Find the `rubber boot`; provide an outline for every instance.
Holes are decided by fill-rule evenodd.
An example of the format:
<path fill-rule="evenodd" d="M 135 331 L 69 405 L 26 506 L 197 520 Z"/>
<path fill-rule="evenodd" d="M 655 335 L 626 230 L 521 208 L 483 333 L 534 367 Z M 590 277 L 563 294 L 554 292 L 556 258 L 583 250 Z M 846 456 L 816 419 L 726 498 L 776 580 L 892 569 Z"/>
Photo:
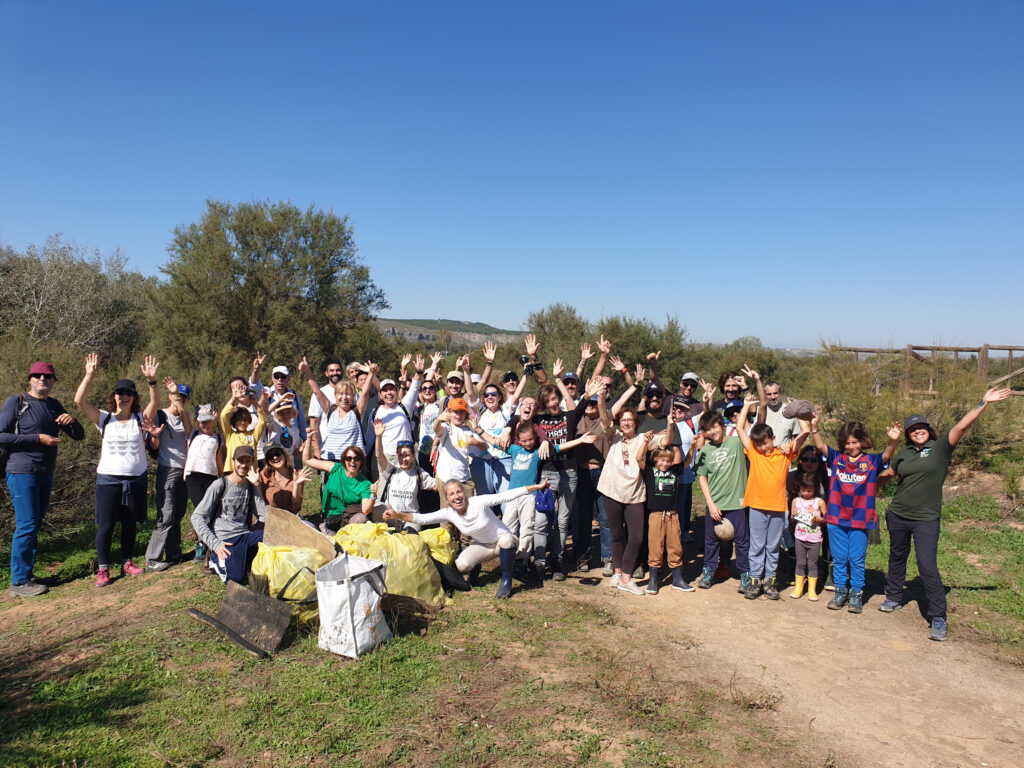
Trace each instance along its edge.
<path fill-rule="evenodd" d="M 511 596 L 512 586 L 513 570 L 515 562 L 515 550 L 512 548 L 503 548 L 498 551 L 502 569 L 502 574 L 498 589 L 496 593 L 496 598 L 507 598 Z"/>
<path fill-rule="evenodd" d="M 819 600 L 817 588 L 818 577 L 808 577 L 808 600 L 817 602 Z"/>
<path fill-rule="evenodd" d="M 829 591 L 835 591 L 835 587 L 833 577 L 833 567 L 832 563 L 827 563 L 827 572 L 826 579 L 824 585 L 824 590 Z"/>
<path fill-rule="evenodd" d="M 695 588 L 684 579 L 681 567 L 672 568 L 672 579 L 671 586 L 675 589 L 688 592 L 692 592 Z"/>
<path fill-rule="evenodd" d="M 803 594 L 806 577 L 803 575 L 795 575 L 795 582 L 793 591 L 790 595 L 791 598 L 796 599 L 800 598 Z"/>
<path fill-rule="evenodd" d="M 649 569 L 649 582 L 646 589 L 648 594 L 658 594 L 659 590 L 659 568 L 652 566 Z"/>

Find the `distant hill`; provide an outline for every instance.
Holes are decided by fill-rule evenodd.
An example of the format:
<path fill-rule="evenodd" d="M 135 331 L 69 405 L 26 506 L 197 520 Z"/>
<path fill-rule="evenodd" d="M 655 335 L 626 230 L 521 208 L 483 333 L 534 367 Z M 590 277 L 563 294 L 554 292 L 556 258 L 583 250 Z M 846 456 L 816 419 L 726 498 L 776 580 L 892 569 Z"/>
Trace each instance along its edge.
<path fill-rule="evenodd" d="M 513 343 L 525 336 L 525 332 L 499 329 L 482 322 L 468 322 L 446 319 L 399 319 L 377 318 L 374 323 L 385 335 L 398 336 L 415 341 L 434 341 L 438 330 L 449 330 L 452 334 L 452 344 L 477 346 L 488 340 L 501 344 Z"/>

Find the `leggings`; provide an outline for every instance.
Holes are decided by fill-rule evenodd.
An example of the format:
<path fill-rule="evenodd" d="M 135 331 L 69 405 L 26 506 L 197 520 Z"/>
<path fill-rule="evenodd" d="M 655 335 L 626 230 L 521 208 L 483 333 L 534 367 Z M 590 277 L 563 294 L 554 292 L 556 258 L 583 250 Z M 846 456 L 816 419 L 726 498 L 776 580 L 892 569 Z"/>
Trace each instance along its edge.
<path fill-rule="evenodd" d="M 813 578 L 818 578 L 818 563 L 821 546 L 821 541 L 807 541 L 797 538 L 795 541 L 795 551 L 796 559 L 795 574 L 799 576 L 807 575 Z"/>
<path fill-rule="evenodd" d="M 644 537 L 645 521 L 644 503 L 624 504 L 605 496 L 605 509 L 611 531 L 612 563 L 614 570 L 629 574 L 633 573 Z"/>
<path fill-rule="evenodd" d="M 114 527 L 117 523 L 121 523 L 121 562 L 133 559 L 137 522 L 146 512 L 146 487 L 144 479 L 132 484 L 132 489 L 126 500 L 122 485 L 97 484 L 95 492 L 95 517 L 97 529 L 95 542 L 99 568 L 109 567 L 111 563 L 111 549 Z"/>
<path fill-rule="evenodd" d="M 185 479 L 188 497 L 192 504 L 193 508 L 198 507 L 210 485 L 217 479 L 217 475 L 212 475 L 196 472 L 191 472 Z"/>

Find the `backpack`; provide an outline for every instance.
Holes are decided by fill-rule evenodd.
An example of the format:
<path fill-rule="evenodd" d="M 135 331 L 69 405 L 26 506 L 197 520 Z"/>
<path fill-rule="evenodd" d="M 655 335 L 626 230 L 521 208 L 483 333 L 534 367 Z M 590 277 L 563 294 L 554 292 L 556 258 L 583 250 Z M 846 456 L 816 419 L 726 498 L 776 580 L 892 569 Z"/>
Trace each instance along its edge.
<path fill-rule="evenodd" d="M 16 412 L 13 430 L 13 434 L 19 434 L 19 425 L 21 416 L 29 407 L 24 394 L 17 395 L 19 405 Z M 6 473 L 6 468 L 11 451 L 6 447 L 0 447 L 0 474 Z"/>
<path fill-rule="evenodd" d="M 547 514 L 554 513 L 556 508 L 554 492 L 549 487 L 536 491 L 535 498 L 535 509 L 540 512 Z"/>
<path fill-rule="evenodd" d="M 423 482 L 424 471 L 420 466 L 415 466 L 417 481 L 417 503 L 421 514 L 440 510 L 440 497 L 436 489 L 429 489 L 424 487 Z M 386 478 L 382 490 L 378 495 L 378 501 L 386 505 L 388 489 L 394 474 L 400 470 L 393 468 L 381 476 Z"/>
<path fill-rule="evenodd" d="M 370 480 L 375 482 L 379 477 L 379 470 L 377 464 L 375 452 L 376 448 L 376 441 L 369 442 L 369 448 L 366 452 L 367 472 L 367 476 Z M 398 406 L 406 417 L 410 424 L 410 430 L 412 427 L 413 420 L 403 403 L 398 402 Z M 372 425 L 373 420 L 376 419 L 378 411 L 384 405 L 379 403 L 373 410 L 370 417 L 369 422 Z"/>

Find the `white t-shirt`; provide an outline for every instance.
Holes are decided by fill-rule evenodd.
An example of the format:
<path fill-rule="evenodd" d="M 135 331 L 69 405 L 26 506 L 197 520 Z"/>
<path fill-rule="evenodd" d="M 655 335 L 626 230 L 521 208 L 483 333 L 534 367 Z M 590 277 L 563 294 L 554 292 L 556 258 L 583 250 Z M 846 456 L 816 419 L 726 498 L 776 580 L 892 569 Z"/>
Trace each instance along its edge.
<path fill-rule="evenodd" d="M 122 422 L 106 411 L 100 409 L 100 419 L 97 428 L 102 434 L 101 458 L 97 467 L 97 474 L 134 477 L 144 474 L 148 468 L 145 450 L 144 437 L 141 427 L 141 416 L 133 415 L 126 421 Z"/>
<path fill-rule="evenodd" d="M 420 487 L 429 490 L 436 489 L 436 482 L 434 478 L 418 467 L 414 466 L 408 470 L 394 469 L 393 473 L 387 488 L 387 498 L 381 500 L 396 511 L 414 513 L 419 511 L 418 502 L 418 492 Z"/>
<path fill-rule="evenodd" d="M 444 434 L 436 439 L 441 442 L 438 454 L 436 472 L 437 479 L 443 482 L 454 479 L 463 482 L 469 480 L 471 476 L 469 465 L 469 453 L 470 441 L 476 437 L 475 433 L 464 427 L 458 427 L 450 423 L 442 423 Z"/>
<path fill-rule="evenodd" d="M 307 416 L 311 419 L 315 418 L 320 419 L 319 428 L 321 442 L 326 438 L 327 430 L 326 420 L 322 418 L 324 414 L 323 410 L 317 397 L 312 394 Z M 326 397 L 329 403 L 335 403 L 335 391 L 333 385 L 329 384 L 322 387 L 321 391 Z"/>
<path fill-rule="evenodd" d="M 765 423 L 772 428 L 774 436 L 774 444 L 777 446 L 787 443 L 792 442 L 800 432 L 800 426 L 797 419 L 786 418 L 783 414 L 784 406 L 781 405 L 777 411 L 773 411 L 770 407 L 766 409 L 766 414 Z"/>
<path fill-rule="evenodd" d="M 384 454 L 389 457 L 396 455 L 397 441 L 407 441 L 412 442 L 412 424 L 411 420 L 412 410 L 416 406 L 420 384 L 419 379 L 414 379 L 406 395 L 401 402 L 401 406 L 389 407 L 382 403 L 376 408 L 375 417 L 384 423 L 385 429 L 382 439 Z M 365 445 L 366 453 L 370 452 L 376 440 L 372 419 L 368 419 L 368 424 L 365 435 Z"/>
<path fill-rule="evenodd" d="M 501 432 L 507 424 L 508 420 L 505 415 L 500 409 L 494 412 L 484 409 L 482 413 L 477 417 L 477 422 L 482 431 L 496 437 L 500 436 Z M 496 458 L 503 459 L 508 457 L 508 454 L 492 445 L 485 451 L 477 447 L 471 447 L 471 454 L 475 457 L 483 456 L 489 454 Z"/>
<path fill-rule="evenodd" d="M 525 486 L 494 494 L 475 496 L 469 499 L 466 513 L 462 516 L 448 506 L 436 512 L 424 514 L 414 514 L 412 523 L 419 525 L 446 522 L 454 524 L 462 534 L 469 536 L 476 542 L 486 544 L 496 543 L 501 534 L 510 532 L 507 526 L 497 518 L 491 510 L 491 506 L 498 506 L 529 493 Z"/>
<path fill-rule="evenodd" d="M 434 429 L 434 424 L 440 413 L 440 405 L 438 402 L 430 403 L 424 405 L 420 415 L 419 432 L 417 441 L 419 452 L 429 455 L 431 451 L 433 442 L 435 438 Z"/>
<path fill-rule="evenodd" d="M 217 461 L 217 454 L 221 441 L 216 433 L 209 435 L 196 431 L 189 444 L 184 473 L 185 477 L 194 472 L 215 476 L 220 476 L 220 467 Z"/>

